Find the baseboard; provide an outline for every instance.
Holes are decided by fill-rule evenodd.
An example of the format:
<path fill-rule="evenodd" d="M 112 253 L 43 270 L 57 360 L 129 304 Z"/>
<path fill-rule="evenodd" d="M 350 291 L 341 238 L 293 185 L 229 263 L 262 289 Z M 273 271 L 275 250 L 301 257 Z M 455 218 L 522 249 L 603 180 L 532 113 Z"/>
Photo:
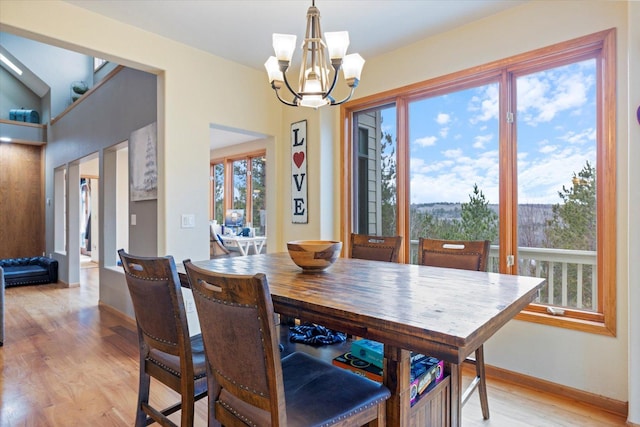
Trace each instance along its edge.
<path fill-rule="evenodd" d="M 136 326 L 135 319 L 130 317 L 124 313 L 118 310 L 111 306 L 106 304 L 99 300 L 98 305 L 100 310 L 106 311 L 114 315 L 129 325 L 135 330 Z"/>
<path fill-rule="evenodd" d="M 61 280 L 56 281 L 56 285 L 60 288 L 73 288 L 81 286 L 79 282 L 73 283 L 68 283 Z"/>
<path fill-rule="evenodd" d="M 626 425 L 629 427 L 640 427 L 640 424 L 638 424 L 627 421 Z"/>
<path fill-rule="evenodd" d="M 585 403 L 598 408 L 626 418 L 628 415 L 628 403 L 587 392 L 577 389 L 508 370 L 489 365 L 485 365 L 485 369 L 488 379 L 494 378 L 511 383 L 526 387 L 549 394 L 553 394 Z M 629 426 L 636 427 L 640 426 L 628 423 Z M 473 369 L 468 367 L 462 369 Z"/>

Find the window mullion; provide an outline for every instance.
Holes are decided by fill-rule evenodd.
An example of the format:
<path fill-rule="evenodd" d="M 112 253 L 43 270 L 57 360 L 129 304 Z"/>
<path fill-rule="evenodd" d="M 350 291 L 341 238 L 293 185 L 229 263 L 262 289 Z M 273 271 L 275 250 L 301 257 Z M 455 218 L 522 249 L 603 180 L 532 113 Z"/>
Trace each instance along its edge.
<path fill-rule="evenodd" d="M 518 271 L 517 252 L 517 209 L 518 205 L 517 194 L 517 149 L 516 138 L 517 134 L 515 77 L 504 69 L 500 77 L 500 105 L 499 109 L 500 121 L 499 127 L 500 137 L 500 201 L 499 205 L 500 215 L 499 223 L 500 227 L 499 272 L 516 275 Z M 510 266 L 507 262 L 507 256 L 513 256 L 514 261 Z"/>
<path fill-rule="evenodd" d="M 407 102 L 406 98 L 398 98 L 396 102 L 397 120 L 397 166 L 396 170 L 397 178 L 397 216 L 398 220 L 397 229 L 397 233 L 406 237 L 403 242 L 403 247 L 399 255 L 399 262 L 409 262 L 411 250 L 410 233 L 409 207 L 410 203 L 409 184 L 410 180 L 409 126 L 409 122 Z"/>

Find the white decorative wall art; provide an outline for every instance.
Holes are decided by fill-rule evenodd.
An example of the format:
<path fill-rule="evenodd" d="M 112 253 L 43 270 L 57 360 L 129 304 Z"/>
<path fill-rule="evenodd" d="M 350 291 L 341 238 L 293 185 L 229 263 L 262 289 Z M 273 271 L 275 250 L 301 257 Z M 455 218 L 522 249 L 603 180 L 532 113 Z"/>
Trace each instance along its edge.
<path fill-rule="evenodd" d="M 130 195 L 131 201 L 153 200 L 157 198 L 157 124 L 154 122 L 131 133 L 129 141 L 129 150 L 131 162 L 130 181 Z"/>
<path fill-rule="evenodd" d="M 307 210 L 307 156 L 306 149 L 307 145 L 306 140 L 306 120 L 291 124 L 291 158 L 292 190 L 291 194 L 292 200 L 292 223 L 308 223 Z"/>

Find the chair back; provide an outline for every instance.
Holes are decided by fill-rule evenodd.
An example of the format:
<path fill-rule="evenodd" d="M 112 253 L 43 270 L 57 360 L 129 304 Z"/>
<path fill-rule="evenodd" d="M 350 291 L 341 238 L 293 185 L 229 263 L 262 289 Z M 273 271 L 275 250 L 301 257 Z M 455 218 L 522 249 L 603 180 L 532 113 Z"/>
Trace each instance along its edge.
<path fill-rule="evenodd" d="M 350 241 L 350 257 L 354 258 L 380 261 L 397 262 L 402 241 L 402 236 L 378 236 L 358 234 L 352 233 Z"/>
<path fill-rule="evenodd" d="M 140 337 L 149 348 L 156 349 L 166 353 L 178 356 L 185 356 L 187 360 L 191 360 L 191 345 L 185 345 L 189 340 L 189 332 L 180 283 L 174 260 L 172 256 L 158 257 L 144 257 L 129 255 L 122 249 L 117 252 L 121 259 L 133 305 L 136 320 Z"/>
<path fill-rule="evenodd" d="M 429 239 L 427 238 L 419 238 L 418 260 L 418 264 L 422 265 L 480 271 L 486 271 L 490 244 L 489 240 L 472 241 Z"/>
<path fill-rule="evenodd" d="M 184 265 L 192 289 L 203 337 L 209 368 L 219 388 L 216 392 L 211 389 L 209 399 L 214 399 L 216 419 L 224 425 L 235 425 L 227 412 L 232 408 L 241 414 L 245 411 L 259 415 L 251 418 L 271 419 L 271 426 L 286 425 L 285 395 L 278 343 L 274 320 L 274 310 L 266 277 L 263 273 L 254 276 L 221 274 L 199 268 L 186 259 Z"/>

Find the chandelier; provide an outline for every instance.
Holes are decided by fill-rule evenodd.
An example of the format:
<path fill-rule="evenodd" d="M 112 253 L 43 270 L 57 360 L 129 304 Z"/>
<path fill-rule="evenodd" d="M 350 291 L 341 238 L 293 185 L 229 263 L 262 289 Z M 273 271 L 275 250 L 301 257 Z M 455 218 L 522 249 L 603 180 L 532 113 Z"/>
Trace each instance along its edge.
<path fill-rule="evenodd" d="M 365 60 L 357 53 L 346 55 L 347 48 L 349 44 L 349 36 L 347 31 L 325 33 L 326 43 L 322 38 L 322 33 L 320 25 L 320 12 L 315 6 L 315 0 L 312 0 L 312 5 L 307 12 L 307 21 L 306 34 L 302 46 L 303 54 L 299 77 L 299 91 L 294 91 L 287 77 L 287 73 L 296 43 L 296 35 L 273 34 L 273 45 L 276 56 L 271 56 L 265 64 L 270 83 L 280 101 L 289 106 L 300 106 L 316 108 L 326 105 L 339 105 L 350 99 L 358 85 Z M 336 85 L 340 69 L 342 69 L 345 82 L 350 87 L 350 92 L 347 97 L 340 101 L 334 100 L 332 93 Z M 280 92 L 284 84 L 293 97 L 291 101 L 284 100 Z"/>

